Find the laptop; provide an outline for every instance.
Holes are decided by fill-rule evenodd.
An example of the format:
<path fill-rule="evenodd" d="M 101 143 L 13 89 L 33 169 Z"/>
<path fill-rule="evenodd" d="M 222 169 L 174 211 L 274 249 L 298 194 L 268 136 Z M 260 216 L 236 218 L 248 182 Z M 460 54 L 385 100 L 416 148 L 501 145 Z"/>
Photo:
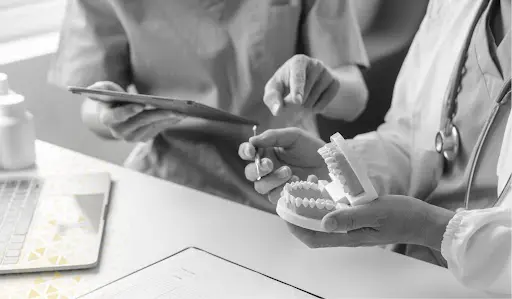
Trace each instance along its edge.
<path fill-rule="evenodd" d="M 109 173 L 86 173 L 88 174 L 53 176 L 9 176 L 0 178 L 0 274 L 80 269 L 90 268 L 96 266 L 98 262 L 105 222 L 108 209 L 111 181 Z"/>

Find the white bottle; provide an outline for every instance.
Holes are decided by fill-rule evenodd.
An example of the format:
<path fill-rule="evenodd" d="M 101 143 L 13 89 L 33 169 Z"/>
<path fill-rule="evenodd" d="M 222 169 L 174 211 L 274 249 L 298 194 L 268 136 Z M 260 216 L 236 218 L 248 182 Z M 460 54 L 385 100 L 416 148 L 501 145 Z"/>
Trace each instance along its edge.
<path fill-rule="evenodd" d="M 35 164 L 35 131 L 32 113 L 27 111 L 25 100 L 23 96 L 9 91 L 8 84 L 8 80 L 5 74 L 0 73 L 0 169 L 9 170 L 13 170 L 27 168 Z"/>

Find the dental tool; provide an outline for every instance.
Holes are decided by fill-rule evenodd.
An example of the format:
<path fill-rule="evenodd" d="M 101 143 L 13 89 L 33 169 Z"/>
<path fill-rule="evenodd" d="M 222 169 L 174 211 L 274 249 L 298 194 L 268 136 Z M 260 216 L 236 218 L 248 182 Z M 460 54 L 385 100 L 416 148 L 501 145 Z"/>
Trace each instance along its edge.
<path fill-rule="evenodd" d="M 258 176 L 257 179 L 258 181 L 261 180 L 260 165 L 261 161 L 259 153 L 259 151 L 256 147 L 255 149 L 256 151 L 255 155 L 255 159 L 256 171 Z M 253 129 L 253 136 L 256 136 L 257 134 L 257 125 L 254 125 L 252 129 Z"/>

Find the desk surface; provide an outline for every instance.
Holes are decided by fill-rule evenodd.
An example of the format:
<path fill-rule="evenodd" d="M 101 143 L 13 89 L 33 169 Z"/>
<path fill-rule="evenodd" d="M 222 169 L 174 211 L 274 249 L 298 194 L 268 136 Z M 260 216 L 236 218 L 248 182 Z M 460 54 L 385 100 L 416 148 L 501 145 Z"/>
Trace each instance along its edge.
<path fill-rule="evenodd" d="M 0 298 L 37 298 L 59 294 L 65 298 L 71 298 L 96 288 L 189 246 L 196 246 L 275 278 L 327 298 L 360 297 L 483 297 L 481 293 L 476 293 L 461 286 L 446 269 L 428 264 L 377 248 L 359 248 L 309 249 L 289 234 L 285 225 L 278 217 L 177 185 L 141 174 L 43 142 L 37 142 L 38 172 L 42 174 L 77 173 L 88 171 L 109 171 L 114 181 L 109 218 L 107 222 L 103 248 L 99 266 L 91 270 L 0 276 Z"/>

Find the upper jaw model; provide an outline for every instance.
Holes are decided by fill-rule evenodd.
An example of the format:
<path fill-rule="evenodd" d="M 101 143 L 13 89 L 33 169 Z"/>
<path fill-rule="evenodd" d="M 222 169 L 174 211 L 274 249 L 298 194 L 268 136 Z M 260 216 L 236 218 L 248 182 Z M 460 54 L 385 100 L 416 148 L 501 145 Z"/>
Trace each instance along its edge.
<path fill-rule="evenodd" d="M 321 180 L 317 183 L 303 181 L 288 183 L 284 186 L 282 195 L 277 204 L 276 211 L 281 218 L 295 225 L 312 230 L 325 232 L 321 224 L 323 217 L 334 210 L 349 208 L 352 206 L 365 204 L 377 198 L 377 193 L 368 177 L 364 166 L 358 159 L 357 154 L 354 153 L 340 134 L 336 133 L 330 137 L 331 141 L 317 151 L 323 158 L 328 168 L 331 182 Z"/>

